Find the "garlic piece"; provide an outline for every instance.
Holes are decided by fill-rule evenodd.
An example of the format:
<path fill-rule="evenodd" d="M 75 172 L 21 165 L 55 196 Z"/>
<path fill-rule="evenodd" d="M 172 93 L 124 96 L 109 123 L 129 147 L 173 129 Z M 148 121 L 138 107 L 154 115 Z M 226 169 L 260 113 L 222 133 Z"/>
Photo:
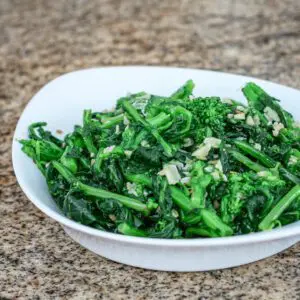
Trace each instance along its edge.
<path fill-rule="evenodd" d="M 174 185 L 181 181 L 181 177 L 175 164 L 166 164 L 162 170 L 158 172 L 158 175 L 162 176 L 166 176 L 167 180 L 170 185 Z"/>

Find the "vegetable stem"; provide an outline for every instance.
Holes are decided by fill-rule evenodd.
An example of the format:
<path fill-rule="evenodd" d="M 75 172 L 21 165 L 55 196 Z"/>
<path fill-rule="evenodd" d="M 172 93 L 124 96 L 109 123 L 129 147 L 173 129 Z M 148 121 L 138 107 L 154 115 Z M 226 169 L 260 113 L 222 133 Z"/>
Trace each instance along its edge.
<path fill-rule="evenodd" d="M 292 202 L 300 196 L 300 185 L 296 185 L 278 202 L 262 221 L 260 222 L 259 226 L 258 226 L 260 230 L 268 230 L 273 228 L 274 224 L 274 223 L 286 209 L 290 206 Z"/>
<path fill-rule="evenodd" d="M 120 223 L 117 228 L 119 232 L 125 235 L 134 236 L 142 237 L 146 237 L 147 236 L 146 232 L 140 229 L 135 228 L 127 223 Z"/>
<path fill-rule="evenodd" d="M 254 162 L 242 154 L 234 150 L 229 150 L 229 152 L 232 156 L 233 157 L 238 161 L 246 166 L 250 169 L 256 172 L 266 171 L 267 169 L 260 165 Z"/>
<path fill-rule="evenodd" d="M 235 140 L 234 143 L 238 148 L 245 152 L 245 153 L 250 155 L 258 160 L 267 167 L 269 168 L 273 168 L 276 166 L 276 162 L 271 158 L 266 155 L 260 151 L 259 151 L 247 143 L 243 141 L 241 141 Z"/>
<path fill-rule="evenodd" d="M 150 187 L 152 186 L 152 182 L 151 178 L 144 174 L 125 174 L 126 179 L 129 181 L 144 185 L 148 187 Z"/>
<path fill-rule="evenodd" d="M 159 133 L 157 129 L 152 127 L 148 122 L 141 117 L 137 110 L 133 107 L 129 101 L 123 101 L 123 106 L 124 108 L 131 117 L 137 122 L 138 122 L 144 126 L 146 130 L 150 132 L 162 146 L 166 155 L 170 157 L 172 156 L 173 152 L 172 148 L 163 138 Z"/>
<path fill-rule="evenodd" d="M 198 224 L 202 219 L 202 216 L 199 214 L 195 215 L 197 214 L 188 214 L 190 215 L 186 215 L 182 217 L 182 221 L 187 224 L 192 225 Z"/>
<path fill-rule="evenodd" d="M 118 194 L 114 193 L 98 188 L 93 187 L 82 183 L 80 182 L 76 182 L 75 185 L 76 188 L 83 193 L 88 196 L 93 196 L 97 198 L 104 199 L 113 199 L 119 202 L 126 207 L 134 209 L 134 210 L 142 212 L 147 215 L 149 214 L 149 209 L 148 211 L 147 205 L 139 200 Z"/>
<path fill-rule="evenodd" d="M 71 184 L 75 182 L 76 180 L 76 178 L 71 171 L 62 164 L 61 163 L 57 161 L 53 161 L 52 163 L 54 167 L 64 178 L 67 182 Z"/>
<path fill-rule="evenodd" d="M 103 123 L 100 127 L 103 129 L 107 129 L 112 127 L 122 122 L 124 118 L 124 114 L 121 114 L 119 115 L 105 119 L 103 122 Z"/>
<path fill-rule="evenodd" d="M 213 212 L 207 209 L 202 209 L 200 213 L 203 221 L 208 227 L 219 232 L 221 236 L 229 236 L 233 234 L 233 231 L 231 227 L 230 227 L 226 224 Z"/>
<path fill-rule="evenodd" d="M 193 208 L 189 198 L 178 188 L 173 186 L 168 187 L 170 188 L 172 198 L 175 204 L 179 206 L 182 210 L 187 211 L 187 212 L 192 210 Z"/>
<path fill-rule="evenodd" d="M 260 151 L 259 151 L 247 143 L 243 141 L 237 141 L 237 140 L 233 142 L 236 146 L 247 154 L 248 154 L 255 158 L 267 167 L 270 168 L 275 168 L 278 163 L 268 156 Z M 300 184 L 300 179 L 296 176 L 288 171 L 284 167 L 280 166 L 279 171 L 282 176 L 296 184 Z"/>

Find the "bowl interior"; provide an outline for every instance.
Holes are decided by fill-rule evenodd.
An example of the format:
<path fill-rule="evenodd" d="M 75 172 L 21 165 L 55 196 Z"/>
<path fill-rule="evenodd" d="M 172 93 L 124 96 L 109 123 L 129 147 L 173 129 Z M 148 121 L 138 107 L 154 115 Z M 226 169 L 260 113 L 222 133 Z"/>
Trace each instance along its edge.
<path fill-rule="evenodd" d="M 37 168 L 27 156 L 21 151 L 21 147 L 17 140 L 27 138 L 27 128 L 33 122 L 44 121 L 48 123 L 48 129 L 54 132 L 60 130 L 64 133 L 56 136 L 60 137 L 73 130 L 74 124 L 81 124 L 83 110 L 89 108 L 95 111 L 112 108 L 118 98 L 127 94 L 141 91 L 161 95 L 169 95 L 188 79 L 193 79 L 196 85 L 194 95 L 209 96 L 214 95 L 224 97 L 233 98 L 240 101 L 245 102 L 241 89 L 246 82 L 253 81 L 262 86 L 269 93 L 275 97 L 281 99 L 283 107 L 294 114 L 295 118 L 300 120 L 300 92 L 294 89 L 283 86 L 277 84 L 243 76 L 200 70 L 157 67 L 111 67 L 109 68 L 98 68 L 79 71 L 64 75 L 47 84 L 34 96 L 25 109 L 18 123 L 13 140 L 13 161 L 15 173 L 21 187 L 32 202 L 52 217 L 62 214 L 49 194 L 45 180 Z"/>

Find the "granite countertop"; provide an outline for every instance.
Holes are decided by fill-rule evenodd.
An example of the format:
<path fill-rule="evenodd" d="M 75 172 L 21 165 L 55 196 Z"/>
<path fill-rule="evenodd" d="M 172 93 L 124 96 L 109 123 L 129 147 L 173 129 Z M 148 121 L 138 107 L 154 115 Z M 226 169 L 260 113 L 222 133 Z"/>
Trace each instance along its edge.
<path fill-rule="evenodd" d="M 149 271 L 118 264 L 97 256 L 78 245 L 67 236 L 59 225 L 39 211 L 24 195 L 16 182 L 11 163 L 11 140 L 16 123 L 27 102 L 45 83 L 63 73 L 82 68 L 95 66 L 137 64 L 179 66 L 219 70 L 255 76 L 295 87 L 300 88 L 300 0 L 220 1 L 205 0 L 159 1 L 120 0 L 108 1 L 46 1 L 22 1 L 0 0 L 0 116 L 1 120 L 0 137 L 0 299 L 300 299 L 300 244 L 296 245 L 284 252 L 259 262 L 232 269 L 198 273 L 173 273 Z"/>

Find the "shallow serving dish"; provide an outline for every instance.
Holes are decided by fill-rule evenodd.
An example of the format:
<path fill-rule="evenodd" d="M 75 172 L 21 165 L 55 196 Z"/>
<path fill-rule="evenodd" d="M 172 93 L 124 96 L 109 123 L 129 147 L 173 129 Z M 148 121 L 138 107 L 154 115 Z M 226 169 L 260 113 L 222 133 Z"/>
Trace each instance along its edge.
<path fill-rule="evenodd" d="M 244 101 L 240 89 L 247 81 L 254 81 L 271 94 L 282 100 L 283 107 L 294 114 L 295 119 L 300 120 L 300 91 L 273 83 L 248 77 L 216 72 L 200 70 L 163 67 L 116 67 L 88 69 L 70 73 L 59 77 L 46 85 L 34 96 L 25 109 L 17 125 L 13 141 L 12 152 L 14 170 L 18 181 L 25 194 L 39 209 L 52 218 L 61 223 L 66 233 L 73 239 L 88 249 L 102 256 L 121 263 L 149 269 L 171 271 L 199 271 L 232 267 L 256 261 L 279 252 L 300 241 L 300 221 L 271 231 L 232 237 L 206 239 L 202 238 L 178 240 L 141 238 L 126 236 L 105 232 L 74 222 L 63 215 L 49 194 L 45 180 L 31 160 L 23 153 L 17 139 L 26 138 L 28 125 L 36 121 L 47 121 L 49 130 L 62 130 L 64 134 L 70 132 L 75 124 L 81 123 L 82 112 L 86 107 L 99 111 L 112 107 L 116 99 L 130 92 L 138 92 L 143 90 L 155 94 L 168 95 L 179 86 L 189 79 L 193 79 L 196 85 L 195 94 L 206 96 L 216 95 Z"/>

